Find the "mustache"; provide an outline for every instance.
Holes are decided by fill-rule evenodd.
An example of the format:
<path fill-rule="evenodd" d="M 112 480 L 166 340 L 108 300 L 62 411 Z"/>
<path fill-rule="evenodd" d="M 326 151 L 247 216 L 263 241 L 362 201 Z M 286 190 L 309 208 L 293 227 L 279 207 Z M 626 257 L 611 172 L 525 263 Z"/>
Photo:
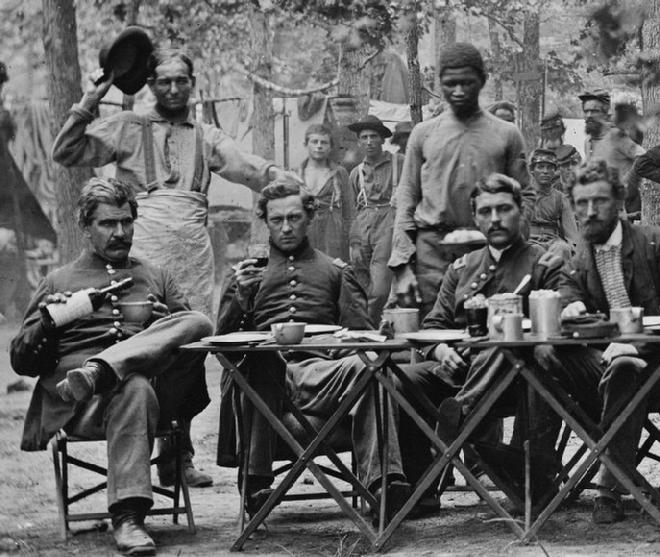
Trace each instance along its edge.
<path fill-rule="evenodd" d="M 129 248 L 132 246 L 132 242 L 126 241 L 117 240 L 110 242 L 107 244 L 107 248 Z"/>
<path fill-rule="evenodd" d="M 487 231 L 487 234 L 489 234 L 493 232 L 503 231 L 507 231 L 508 229 L 502 226 L 498 225 L 492 225 L 494 226 L 490 226 Z"/>

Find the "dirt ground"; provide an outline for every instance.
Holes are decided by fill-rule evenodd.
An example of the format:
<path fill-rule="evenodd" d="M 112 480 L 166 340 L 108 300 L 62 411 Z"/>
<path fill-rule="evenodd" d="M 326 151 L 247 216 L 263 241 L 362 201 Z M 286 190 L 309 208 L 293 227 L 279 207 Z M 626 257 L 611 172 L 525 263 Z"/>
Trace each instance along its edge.
<path fill-rule="evenodd" d="M 627 506 L 627 518 L 622 524 L 595 527 L 590 521 L 592 493 L 586 492 L 577 503 L 556 513 L 541 531 L 539 542 L 525 546 L 517 544 L 511 530 L 494 516 L 474 494 L 453 492 L 443 495 L 441 513 L 436 517 L 404 522 L 384 550 L 391 556 L 490 555 L 660 555 L 660 528 L 631 501 Z M 0 555 L 116 555 L 110 531 L 99 532 L 83 522 L 76 527 L 88 529 L 75 535 L 66 543 L 59 539 L 51 457 L 48 452 L 26 453 L 18 450 L 24 416 L 29 400 L 30 392 L 6 393 L 6 386 L 18 379 L 9 366 L 8 344 L 17 326 L 6 322 L 0 328 Z M 195 465 L 214 476 L 213 488 L 191 490 L 197 530 L 196 536 L 187 532 L 184 522 L 176 527 L 165 517 L 150 517 L 147 523 L 162 556 L 207 556 L 226 555 L 237 532 L 238 495 L 235 486 L 235 470 L 216 467 L 215 462 L 220 370 L 216 360 L 208 359 L 208 382 L 213 402 L 193 424 L 193 439 L 197 452 Z M 277 507 L 267 522 L 267 529 L 262 529 L 245 544 L 244 554 L 251 555 L 347 557 L 370 554 L 369 548 L 352 523 L 344 518 L 334 501 L 290 502 Z M 96 455 L 104 462 L 104 444 L 88 443 L 81 449 L 86 456 Z M 105 509 L 104 495 L 99 493 L 87 509 Z M 303 489 L 314 489 L 311 474 L 305 473 L 301 481 Z M 651 475 L 660 480 L 658 470 L 651 469 Z M 74 477 L 72 485 L 80 484 Z"/>

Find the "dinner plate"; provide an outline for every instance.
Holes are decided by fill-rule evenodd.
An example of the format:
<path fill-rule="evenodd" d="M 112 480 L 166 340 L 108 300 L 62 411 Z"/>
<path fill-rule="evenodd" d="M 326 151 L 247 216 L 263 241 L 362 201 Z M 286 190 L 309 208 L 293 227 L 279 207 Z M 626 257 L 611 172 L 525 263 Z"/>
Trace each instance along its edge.
<path fill-rule="evenodd" d="M 245 344 L 258 343 L 263 341 L 270 337 L 270 333 L 266 332 L 235 332 L 227 334 L 211 336 L 202 338 L 202 342 L 209 344 Z"/>
<path fill-rule="evenodd" d="M 333 333 L 337 331 L 342 329 L 342 327 L 338 325 L 320 324 L 305 324 L 305 334 L 311 335 L 312 334 L 318 334 Z"/>
<path fill-rule="evenodd" d="M 464 340 L 471 337 L 464 329 L 427 329 L 421 331 L 405 333 L 399 335 L 403 338 L 415 342 L 446 342 Z"/>
<path fill-rule="evenodd" d="M 644 316 L 643 319 L 643 325 L 646 327 L 651 327 L 660 326 L 660 316 Z"/>

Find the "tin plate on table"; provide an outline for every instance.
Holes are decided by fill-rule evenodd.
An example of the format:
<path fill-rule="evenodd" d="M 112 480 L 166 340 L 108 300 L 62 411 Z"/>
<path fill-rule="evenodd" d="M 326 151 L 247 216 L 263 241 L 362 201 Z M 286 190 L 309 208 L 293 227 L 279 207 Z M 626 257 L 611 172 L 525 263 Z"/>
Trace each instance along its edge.
<path fill-rule="evenodd" d="M 270 338 L 270 333 L 266 332 L 236 332 L 227 334 L 211 336 L 202 338 L 201 341 L 208 344 L 250 344 L 262 342 Z"/>
<path fill-rule="evenodd" d="M 405 339 L 414 342 L 426 342 L 430 343 L 439 342 L 448 342 L 465 340 L 471 337 L 464 329 L 427 329 L 420 331 L 400 334 L 400 336 Z"/>
<path fill-rule="evenodd" d="M 305 324 L 305 335 L 321 334 L 332 333 L 342 329 L 342 327 L 338 325 L 322 324 Z"/>

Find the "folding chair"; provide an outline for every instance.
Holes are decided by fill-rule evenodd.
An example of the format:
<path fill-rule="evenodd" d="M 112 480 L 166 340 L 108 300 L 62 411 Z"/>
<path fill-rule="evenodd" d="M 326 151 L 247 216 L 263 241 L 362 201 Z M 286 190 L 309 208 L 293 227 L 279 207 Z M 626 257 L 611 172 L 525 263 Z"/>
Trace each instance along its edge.
<path fill-rule="evenodd" d="M 108 512 L 74 513 L 69 509 L 71 505 L 107 488 L 107 479 L 95 485 L 72 494 L 69 491 L 70 466 L 87 470 L 107 478 L 107 467 L 69 455 L 69 444 L 105 441 L 103 436 L 92 438 L 78 436 L 59 431 L 50 441 L 53 461 L 61 538 L 67 541 L 71 522 L 109 519 L 112 515 Z M 195 533 L 196 531 L 188 487 L 183 473 L 181 441 L 181 430 L 176 421 L 172 421 L 170 428 L 156 432 L 156 437 L 170 437 L 174 440 L 175 458 L 175 482 L 172 489 L 152 485 L 153 492 L 172 500 L 172 506 L 152 508 L 147 512 L 147 516 L 160 515 L 172 515 L 173 524 L 178 524 L 178 514 L 186 514 L 189 532 Z M 162 460 L 159 456 L 150 460 L 151 465 L 157 464 Z M 183 507 L 179 503 L 181 494 L 183 498 Z"/>

